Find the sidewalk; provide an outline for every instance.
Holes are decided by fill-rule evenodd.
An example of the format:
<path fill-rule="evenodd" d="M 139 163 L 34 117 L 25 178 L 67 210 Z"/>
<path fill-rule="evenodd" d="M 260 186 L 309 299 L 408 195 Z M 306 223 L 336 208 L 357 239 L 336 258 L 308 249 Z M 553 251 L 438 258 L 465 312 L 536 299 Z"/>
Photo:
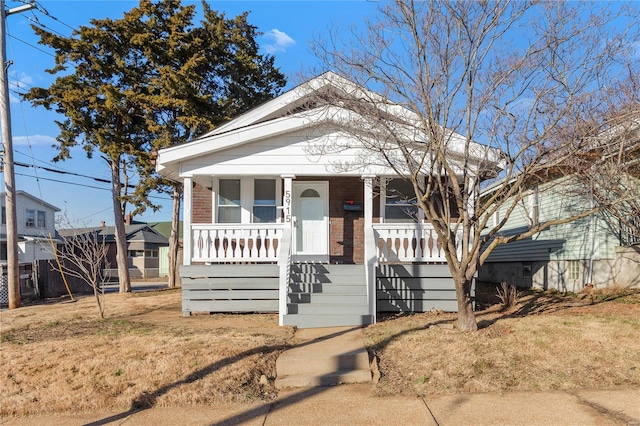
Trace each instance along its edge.
<path fill-rule="evenodd" d="M 530 392 L 471 394 L 417 397 L 375 397 L 373 385 L 353 384 L 337 386 L 284 390 L 274 403 L 238 404 L 221 407 L 198 406 L 186 407 L 158 407 L 132 412 L 109 412 L 0 419 L 0 426 L 30 425 L 154 425 L 233 425 L 237 424 L 258 425 L 585 425 L 617 425 L 640 426 L 640 389 L 634 388 L 607 390 L 564 392 Z"/>

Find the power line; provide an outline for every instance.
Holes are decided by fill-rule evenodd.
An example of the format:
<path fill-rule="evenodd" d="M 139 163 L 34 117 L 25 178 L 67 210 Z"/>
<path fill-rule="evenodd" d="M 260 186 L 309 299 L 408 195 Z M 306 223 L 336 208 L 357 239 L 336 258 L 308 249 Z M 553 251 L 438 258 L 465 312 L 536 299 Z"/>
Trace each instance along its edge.
<path fill-rule="evenodd" d="M 19 38 L 13 35 L 7 33 L 8 37 L 9 37 L 20 42 L 33 48 L 54 58 L 55 58 L 55 55 L 43 49 L 39 48 L 39 47 Z"/>
<path fill-rule="evenodd" d="M 38 179 L 50 181 L 60 183 L 78 186 L 94 189 L 102 190 L 107 191 L 111 191 L 111 188 L 107 188 L 90 185 L 78 183 L 49 178 L 40 177 L 36 179 Z M 158 196 L 148 196 L 148 198 L 170 201 L 173 200 L 170 198 L 162 197 Z M 15 173 L 17 175 L 25 177 L 36 178 L 36 176 L 31 175 L 27 174 Z"/>
<path fill-rule="evenodd" d="M 69 25 L 52 15 L 41 5 L 37 2 L 34 2 L 36 9 L 51 19 L 65 26 L 74 31 L 76 30 L 75 28 Z"/>
<path fill-rule="evenodd" d="M 111 183 L 111 180 L 92 176 L 84 175 L 79 173 L 64 171 L 47 167 L 34 165 L 25 163 L 17 162 L 13 161 L 16 166 L 25 167 L 29 168 L 30 167 L 41 169 L 54 173 L 70 175 L 91 179 L 98 182 L 105 183 Z M 136 186 L 129 183 L 128 188 L 134 189 Z"/>

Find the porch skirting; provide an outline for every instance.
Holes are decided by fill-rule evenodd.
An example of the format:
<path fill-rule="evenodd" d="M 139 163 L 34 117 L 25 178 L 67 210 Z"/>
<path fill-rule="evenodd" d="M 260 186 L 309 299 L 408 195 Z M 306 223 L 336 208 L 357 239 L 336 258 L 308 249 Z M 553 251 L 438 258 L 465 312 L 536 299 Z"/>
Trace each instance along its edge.
<path fill-rule="evenodd" d="M 180 271 L 182 279 L 182 310 L 185 317 L 195 312 L 270 312 L 277 313 L 279 308 L 279 266 L 274 264 L 239 264 L 183 265 Z M 336 272 L 339 265 L 309 265 L 313 269 L 303 273 L 298 272 L 294 263 L 287 290 L 287 308 L 285 324 L 303 327 L 313 326 L 317 327 L 343 325 L 363 325 L 371 323 L 372 317 L 366 314 L 366 286 L 361 289 L 355 284 L 364 281 L 365 265 L 344 265 Z M 424 312 L 432 310 L 457 311 L 457 305 L 454 284 L 446 264 L 380 264 L 375 266 L 375 311 L 380 312 Z M 339 319 L 354 315 L 363 317 L 362 324 L 336 324 Z M 320 317 L 327 318 L 324 322 L 315 318 L 311 322 L 305 317 L 319 309 L 325 310 Z M 343 279 L 345 275 L 355 274 L 349 279 Z"/>

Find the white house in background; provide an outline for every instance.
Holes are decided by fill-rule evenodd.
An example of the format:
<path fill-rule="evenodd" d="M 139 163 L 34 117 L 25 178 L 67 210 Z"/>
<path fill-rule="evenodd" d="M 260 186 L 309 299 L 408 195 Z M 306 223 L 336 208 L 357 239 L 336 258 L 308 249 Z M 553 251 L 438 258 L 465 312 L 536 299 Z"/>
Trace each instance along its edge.
<path fill-rule="evenodd" d="M 18 238 L 18 253 L 19 263 L 30 263 L 35 260 L 54 258 L 52 251 L 49 247 L 50 236 L 56 239 L 55 222 L 55 213 L 60 211 L 60 209 L 24 191 L 18 190 L 16 194 L 16 207 Z M 7 259 L 6 201 L 4 192 L 0 193 L 1 216 L 0 239 L 0 264 L 6 264 Z"/>
<path fill-rule="evenodd" d="M 194 141 L 158 151 L 157 169 L 163 176 L 184 183 L 184 261 L 181 268 L 184 316 L 196 311 L 215 312 L 261 311 L 279 312 L 280 324 L 307 327 L 359 325 L 375 322 L 377 311 L 426 311 L 432 309 L 457 310 L 454 284 L 433 227 L 421 217 L 409 212 L 417 207 L 406 201 L 414 197 L 412 188 L 390 167 L 382 163 L 362 164 L 362 156 L 367 154 L 359 140 L 340 127 L 367 119 L 347 110 L 339 103 L 319 104 L 317 94 L 351 96 L 364 102 L 380 97 L 335 74 L 328 72 L 248 112 Z M 470 164 L 498 169 L 501 156 L 485 147 L 475 144 Z M 396 124 L 415 119 L 412 112 L 398 105 L 379 101 L 380 114 Z M 451 142 L 450 151 L 455 160 L 463 150 L 460 138 Z M 345 147 L 339 152 L 315 152 L 314 147 L 325 147 L 329 144 Z M 411 133 L 406 139 L 418 143 L 427 136 Z M 345 162 L 362 165 L 354 168 L 338 167 Z"/>

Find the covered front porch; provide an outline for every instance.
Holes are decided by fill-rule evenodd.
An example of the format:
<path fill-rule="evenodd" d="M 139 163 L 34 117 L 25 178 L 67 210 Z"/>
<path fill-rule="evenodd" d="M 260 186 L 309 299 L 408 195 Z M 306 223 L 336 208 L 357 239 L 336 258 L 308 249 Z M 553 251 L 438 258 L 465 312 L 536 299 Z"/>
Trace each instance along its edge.
<path fill-rule="evenodd" d="M 181 273 L 183 281 L 183 315 L 195 312 L 238 312 L 247 311 L 278 312 L 280 324 L 303 327 L 370 324 L 376 321 L 377 311 L 425 311 L 433 309 L 456 310 L 455 293 L 444 255 L 434 228 L 407 211 L 404 220 L 398 220 L 400 202 L 397 194 L 392 197 L 386 193 L 392 179 L 379 179 L 370 175 L 345 177 L 281 175 L 277 177 L 228 177 L 202 176 L 185 179 L 185 209 L 184 258 Z M 220 220 L 236 220 L 241 222 L 220 224 Z"/>

